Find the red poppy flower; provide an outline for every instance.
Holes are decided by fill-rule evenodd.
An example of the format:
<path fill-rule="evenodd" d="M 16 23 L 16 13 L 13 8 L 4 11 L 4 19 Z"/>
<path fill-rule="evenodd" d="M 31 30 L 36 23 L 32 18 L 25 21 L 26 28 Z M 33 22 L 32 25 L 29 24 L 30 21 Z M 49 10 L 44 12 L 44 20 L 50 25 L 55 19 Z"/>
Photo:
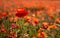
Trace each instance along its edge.
<path fill-rule="evenodd" d="M 45 32 L 40 32 L 42 33 L 38 33 L 37 36 L 39 38 L 47 38 L 47 36 Z"/>
<path fill-rule="evenodd" d="M 1 28 L 1 32 L 6 32 L 5 28 Z"/>
<path fill-rule="evenodd" d="M 28 13 L 25 9 L 18 9 L 16 15 L 16 16 L 21 17 L 25 17 Z"/>
<path fill-rule="evenodd" d="M 10 34 L 11 35 L 13 36 L 14 34 L 15 33 L 11 31 Z"/>
<path fill-rule="evenodd" d="M 46 29 L 48 28 L 48 23 L 47 22 L 43 22 L 43 28 Z"/>
<path fill-rule="evenodd" d="M 17 35 L 14 35 L 13 38 L 17 38 Z"/>
<path fill-rule="evenodd" d="M 19 28 L 19 26 L 15 24 L 12 24 L 11 28 L 14 29 L 15 28 Z"/>
<path fill-rule="evenodd" d="M 11 26 L 13 29 L 17 27 L 16 26 L 15 24 L 11 24 L 13 25 Z"/>
<path fill-rule="evenodd" d="M 5 17 L 9 16 L 5 13 L 2 15 Z"/>
<path fill-rule="evenodd" d="M 45 32 L 42 32 L 41 35 L 42 38 L 46 38 L 47 36 Z"/>
<path fill-rule="evenodd" d="M 6 13 L 1 13 L 0 11 L 0 19 L 4 18 L 8 16 Z"/>

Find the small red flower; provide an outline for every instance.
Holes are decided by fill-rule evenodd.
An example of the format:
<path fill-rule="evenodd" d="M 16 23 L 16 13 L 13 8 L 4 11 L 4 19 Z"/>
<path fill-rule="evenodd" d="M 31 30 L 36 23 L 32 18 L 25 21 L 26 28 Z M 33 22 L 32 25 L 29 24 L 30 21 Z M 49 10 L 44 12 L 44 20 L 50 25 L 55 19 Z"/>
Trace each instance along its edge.
<path fill-rule="evenodd" d="M 14 24 L 12 24 L 11 28 L 12 26 L 12 29 L 16 28 L 16 25 Z"/>
<path fill-rule="evenodd" d="M 5 13 L 0 12 L 0 19 L 7 17 L 8 15 Z"/>
<path fill-rule="evenodd" d="M 43 28 L 46 29 L 48 28 L 48 23 L 47 22 L 43 22 Z"/>
<path fill-rule="evenodd" d="M 25 17 L 28 13 L 25 9 L 18 9 L 16 15 L 17 16 L 21 18 L 21 17 Z"/>
<path fill-rule="evenodd" d="M 3 15 L 4 17 L 8 16 L 5 12 Z"/>
<path fill-rule="evenodd" d="M 17 24 L 16 27 L 16 28 L 20 28 Z"/>
<path fill-rule="evenodd" d="M 58 18 L 55 20 L 55 24 L 56 23 L 60 24 L 60 18 Z"/>
<path fill-rule="evenodd" d="M 46 33 L 44 32 L 42 32 L 41 35 L 42 38 L 46 38 Z"/>
<path fill-rule="evenodd" d="M 17 38 L 17 35 L 14 35 L 13 38 Z"/>
<path fill-rule="evenodd" d="M 1 32 L 6 32 L 5 28 L 1 28 Z"/>
<path fill-rule="evenodd" d="M 28 16 L 24 19 L 26 19 L 26 22 L 30 22 L 31 21 L 31 17 Z"/>
<path fill-rule="evenodd" d="M 15 28 L 19 28 L 19 26 L 15 24 L 12 24 L 11 28 L 14 29 Z"/>
<path fill-rule="evenodd" d="M 10 34 L 11 35 L 13 36 L 14 34 L 15 33 L 11 31 Z"/>
<path fill-rule="evenodd" d="M 51 19 L 55 17 L 51 15 L 50 17 Z"/>

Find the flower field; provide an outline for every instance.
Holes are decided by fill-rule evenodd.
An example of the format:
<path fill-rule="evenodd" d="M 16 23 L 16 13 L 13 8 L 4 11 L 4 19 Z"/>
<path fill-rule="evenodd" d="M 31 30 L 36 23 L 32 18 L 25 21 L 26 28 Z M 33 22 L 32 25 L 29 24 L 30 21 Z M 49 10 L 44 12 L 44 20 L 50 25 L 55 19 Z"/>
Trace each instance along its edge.
<path fill-rule="evenodd" d="M 54 3 L 49 2 L 51 3 L 45 3 L 48 1 L 42 2 L 43 1 L 39 2 L 37 0 L 33 1 L 33 2 L 29 0 L 30 1 L 26 3 L 26 1 L 18 0 L 19 1 L 15 0 L 16 1 L 12 0 L 8 0 L 10 1 L 6 0 L 2 1 L 4 0 L 0 0 L 0 38 L 60 38 L 60 11 L 58 6 L 56 2 Z"/>

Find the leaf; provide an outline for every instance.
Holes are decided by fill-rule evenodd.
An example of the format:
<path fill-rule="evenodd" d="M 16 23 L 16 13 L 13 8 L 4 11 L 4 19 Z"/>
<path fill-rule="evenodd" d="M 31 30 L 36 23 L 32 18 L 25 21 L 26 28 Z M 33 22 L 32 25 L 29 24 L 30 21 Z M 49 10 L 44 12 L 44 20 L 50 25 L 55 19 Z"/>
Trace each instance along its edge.
<path fill-rule="evenodd" d="M 4 20 L 4 22 L 3 22 L 5 26 L 5 27 L 7 30 L 7 32 L 9 28 L 10 29 L 12 22 L 11 24 L 8 20 Z"/>

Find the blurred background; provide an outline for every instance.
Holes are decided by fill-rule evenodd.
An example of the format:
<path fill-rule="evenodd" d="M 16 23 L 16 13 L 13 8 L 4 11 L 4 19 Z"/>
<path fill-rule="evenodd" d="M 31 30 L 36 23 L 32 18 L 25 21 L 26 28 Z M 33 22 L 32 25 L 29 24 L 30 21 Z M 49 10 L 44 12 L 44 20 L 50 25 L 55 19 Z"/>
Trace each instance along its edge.
<path fill-rule="evenodd" d="M 33 7 L 40 7 L 40 3 L 44 3 L 45 5 L 52 4 L 50 5 L 56 4 L 59 9 L 60 7 L 59 3 L 60 5 L 60 0 L 0 0 L 0 7 L 8 8 L 8 6 L 11 10 L 11 8 L 15 8 L 26 7 L 28 8 Z"/>

